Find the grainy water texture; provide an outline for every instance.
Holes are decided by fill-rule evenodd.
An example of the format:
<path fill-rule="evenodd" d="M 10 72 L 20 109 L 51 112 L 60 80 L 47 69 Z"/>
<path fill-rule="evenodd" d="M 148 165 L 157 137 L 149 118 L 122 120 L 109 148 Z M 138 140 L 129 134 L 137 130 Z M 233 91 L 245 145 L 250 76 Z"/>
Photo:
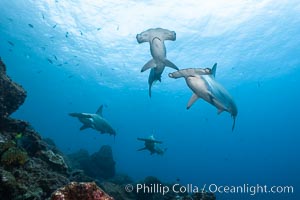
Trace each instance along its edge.
<path fill-rule="evenodd" d="M 27 90 L 28 94 L 25 104 L 12 116 L 28 121 L 45 137 L 51 138 L 64 153 L 69 154 L 84 148 L 91 153 L 98 151 L 103 144 L 112 146 L 117 172 L 127 174 L 135 180 L 140 180 L 147 176 L 152 175 L 165 182 L 179 182 L 184 185 L 191 184 L 201 187 L 205 184 L 236 186 L 242 185 L 293 186 L 293 194 L 234 194 L 216 193 L 218 199 L 231 200 L 240 199 L 279 200 L 300 199 L 300 158 L 299 153 L 300 103 L 300 3 L 296 0 L 287 1 L 265 0 L 260 1 L 224 0 L 201 1 L 191 0 L 156 1 L 46 0 L 0 0 L 0 56 L 7 66 L 7 74 Z M 148 94 L 148 76 L 150 71 L 140 72 L 143 65 L 151 59 L 149 43 L 137 43 L 136 35 L 148 29 L 161 27 L 176 32 L 176 41 L 165 41 L 168 59 L 181 69 L 204 67 L 211 67 L 218 62 L 215 80 L 230 92 L 238 108 L 235 127 L 232 132 L 232 118 L 226 111 L 218 115 L 215 107 L 200 99 L 187 111 L 186 106 L 192 94 L 184 79 L 172 79 L 167 76 L 175 69 L 166 67 L 162 75 L 161 82 L 153 83 L 151 99 Z M 76 119 L 67 114 L 76 112 L 95 113 L 103 103 L 103 116 L 117 132 L 116 138 L 107 134 L 101 134 L 93 129 L 79 130 L 82 124 Z M 156 140 L 163 141 L 161 147 L 167 149 L 164 155 L 151 155 L 146 151 L 136 151 L 144 146 L 137 138 L 145 138 L 153 134 Z"/>

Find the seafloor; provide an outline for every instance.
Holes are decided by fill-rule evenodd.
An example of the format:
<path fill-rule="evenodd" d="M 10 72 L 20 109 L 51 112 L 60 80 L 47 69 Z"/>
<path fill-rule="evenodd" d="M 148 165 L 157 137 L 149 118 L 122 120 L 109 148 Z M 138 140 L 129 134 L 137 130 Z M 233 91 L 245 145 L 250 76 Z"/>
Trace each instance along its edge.
<path fill-rule="evenodd" d="M 24 102 L 27 96 L 26 91 L 18 84 L 12 81 L 6 74 L 6 67 L 0 57 L 0 200 L 38 200 L 42 199 L 61 200 L 106 200 L 110 199 L 121 200 L 174 200 L 182 199 L 205 200 L 215 200 L 216 198 L 212 193 L 205 192 L 190 194 L 185 193 L 179 194 L 170 192 L 164 195 L 160 193 L 149 193 L 135 192 L 127 193 L 124 187 L 128 184 L 136 185 L 140 183 L 150 186 L 155 184 L 172 185 L 172 183 L 163 183 L 155 177 L 150 176 L 140 181 L 136 182 L 126 175 L 122 174 L 118 174 L 115 170 L 115 164 L 111 147 L 106 145 L 101 147 L 99 151 L 91 155 L 85 150 L 81 150 L 75 153 L 69 155 L 65 155 L 56 147 L 54 142 L 49 138 L 42 138 L 40 134 L 33 129 L 28 122 L 11 118 L 10 115 L 18 109 Z"/>

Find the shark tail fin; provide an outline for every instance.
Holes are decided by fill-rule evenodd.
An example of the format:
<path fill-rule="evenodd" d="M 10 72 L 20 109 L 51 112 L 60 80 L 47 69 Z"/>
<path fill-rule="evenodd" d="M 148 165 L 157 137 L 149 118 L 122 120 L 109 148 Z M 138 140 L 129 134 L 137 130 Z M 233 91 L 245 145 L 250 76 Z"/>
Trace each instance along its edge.
<path fill-rule="evenodd" d="M 233 120 L 232 131 L 234 130 L 235 126 L 236 116 L 233 116 Z"/>
<path fill-rule="evenodd" d="M 152 85 L 154 83 L 152 83 L 150 84 L 149 85 L 149 96 L 151 99 L 152 93 L 151 88 L 152 90 Z"/>
<path fill-rule="evenodd" d="M 154 59 L 152 59 L 149 61 L 142 67 L 141 72 L 143 72 L 151 68 L 157 67 L 156 66 L 156 64 Z"/>
<path fill-rule="evenodd" d="M 179 68 L 173 63 L 167 59 L 165 59 L 164 62 L 165 65 L 176 70 L 179 70 Z"/>
<path fill-rule="evenodd" d="M 214 77 L 215 77 L 217 65 L 217 63 L 215 63 L 212 68 L 211 71 L 211 72 L 213 76 Z"/>

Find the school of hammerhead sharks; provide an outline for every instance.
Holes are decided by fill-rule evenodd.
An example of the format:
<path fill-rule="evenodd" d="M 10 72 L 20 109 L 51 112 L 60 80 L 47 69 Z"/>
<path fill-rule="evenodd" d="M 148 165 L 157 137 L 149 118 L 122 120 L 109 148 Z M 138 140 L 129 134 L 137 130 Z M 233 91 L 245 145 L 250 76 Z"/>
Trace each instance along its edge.
<path fill-rule="evenodd" d="M 169 73 L 169 77 L 175 79 L 184 77 L 188 87 L 193 91 L 192 96 L 188 102 L 187 109 L 188 109 L 193 105 L 195 101 L 201 98 L 217 108 L 219 114 L 224 111 L 226 111 L 230 113 L 233 119 L 232 132 L 235 126 L 235 120 L 238 112 L 237 107 L 232 97 L 224 87 L 215 80 L 215 75 L 217 66 L 216 62 L 212 68 L 189 68 L 180 70 L 177 66 L 167 59 L 166 54 L 166 48 L 164 42 L 166 40 L 176 41 L 176 35 L 175 31 L 159 28 L 149 29 L 137 35 L 136 38 L 138 43 L 150 42 L 150 52 L 153 58 L 142 67 L 141 72 L 143 72 L 150 69 L 148 81 L 149 87 L 149 95 L 151 98 L 151 88 L 154 82 L 159 81 L 161 82 L 161 76 L 166 66 L 177 70 L 173 73 Z M 70 116 L 78 118 L 83 124 L 80 130 L 91 128 L 96 130 L 103 134 L 106 133 L 116 136 L 116 132 L 108 122 L 108 121 L 104 119 L 102 113 L 103 105 L 101 105 L 96 113 L 69 113 Z M 149 138 L 136 138 L 140 141 L 144 141 L 144 147 L 137 151 L 148 150 L 151 155 L 155 153 L 161 155 L 167 150 L 159 146 L 162 142 L 155 139 L 152 134 Z"/>

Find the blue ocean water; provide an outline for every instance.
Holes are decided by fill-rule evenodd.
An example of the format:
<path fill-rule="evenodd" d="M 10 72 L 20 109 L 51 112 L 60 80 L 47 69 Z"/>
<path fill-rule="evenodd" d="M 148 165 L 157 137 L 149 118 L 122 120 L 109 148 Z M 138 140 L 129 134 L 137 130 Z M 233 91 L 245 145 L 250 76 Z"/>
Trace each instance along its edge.
<path fill-rule="evenodd" d="M 118 172 L 127 174 L 138 181 L 151 174 L 166 182 L 174 182 L 179 178 L 182 185 L 192 184 L 200 187 L 205 184 L 232 185 L 242 185 L 293 186 L 294 190 L 293 194 L 217 194 L 217 199 L 300 199 L 299 119 L 300 51 L 300 5 L 298 1 L 221 1 L 126 1 L 118 2 L 110 1 L 82 0 L 66 1 L 2 0 L 0 18 L 0 56 L 7 65 L 8 75 L 27 90 L 28 96 L 25 103 L 13 116 L 30 122 L 42 136 L 53 139 L 59 148 L 66 154 L 75 152 L 80 149 L 86 149 L 91 153 L 98 151 L 101 146 L 107 144 L 112 146 Z M 148 71 L 141 73 L 140 69 L 151 57 L 148 43 L 138 44 L 135 35 L 150 28 L 162 27 L 177 32 L 177 41 L 166 41 L 167 57 L 181 69 L 195 67 L 211 67 L 216 61 L 218 65 L 216 78 L 229 92 L 233 96 L 239 110 L 235 130 L 231 131 L 232 120 L 229 113 L 216 114 L 217 109 L 202 100 L 197 101 L 190 110 L 186 110 L 186 105 L 192 93 L 183 79 L 170 79 L 167 74 L 175 70 L 166 67 L 162 77 L 162 82 L 154 84 L 151 99 L 148 95 Z M 95 112 L 101 104 L 105 105 L 103 115 L 117 131 L 116 139 L 106 134 L 102 135 L 91 129 L 80 131 L 81 122 L 67 115 L 71 112 Z M 144 145 L 135 138 L 146 137 L 153 134 L 168 149 L 163 156 L 151 155 L 147 152 L 135 151 Z"/>

